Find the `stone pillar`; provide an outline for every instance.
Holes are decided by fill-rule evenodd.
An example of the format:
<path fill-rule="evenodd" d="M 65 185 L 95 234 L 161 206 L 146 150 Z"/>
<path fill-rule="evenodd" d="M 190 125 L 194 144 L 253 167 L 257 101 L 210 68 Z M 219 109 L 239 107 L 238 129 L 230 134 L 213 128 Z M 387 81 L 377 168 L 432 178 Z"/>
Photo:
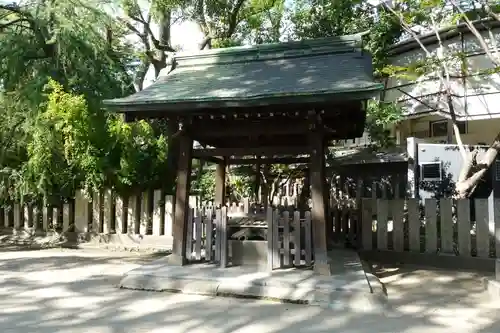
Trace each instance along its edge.
<path fill-rule="evenodd" d="M 186 262 L 186 251 L 187 229 L 188 218 L 189 214 L 188 209 L 188 202 L 190 187 L 190 183 L 192 163 L 192 157 L 193 141 L 191 137 L 184 133 L 179 136 L 179 157 L 177 169 L 177 178 L 175 202 L 175 206 L 173 226 L 173 241 L 172 254 L 167 258 L 170 265 L 184 265 Z"/>
<path fill-rule="evenodd" d="M 215 202 L 214 202 L 216 206 L 223 205 L 225 204 L 225 189 L 226 181 L 225 183 L 226 175 L 226 164 L 224 159 L 224 162 L 216 165 L 215 182 Z"/>
<path fill-rule="evenodd" d="M 312 209 L 311 213 L 312 221 L 312 226 L 314 249 L 314 271 L 319 274 L 324 275 L 331 275 L 331 271 L 330 262 L 328 256 L 328 244 L 327 239 L 328 235 L 327 226 L 327 211 L 325 193 L 325 159 L 324 154 L 325 142 L 323 135 L 320 131 L 313 131 L 310 136 L 311 159 L 310 166 L 310 181 L 311 187 Z"/>

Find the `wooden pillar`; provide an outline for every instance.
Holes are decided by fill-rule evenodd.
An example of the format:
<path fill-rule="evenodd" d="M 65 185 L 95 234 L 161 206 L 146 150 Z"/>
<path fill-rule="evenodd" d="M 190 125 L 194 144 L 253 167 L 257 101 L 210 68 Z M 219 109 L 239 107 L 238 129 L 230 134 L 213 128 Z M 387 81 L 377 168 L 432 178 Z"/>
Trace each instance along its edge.
<path fill-rule="evenodd" d="M 225 193 L 226 185 L 225 181 L 226 177 L 226 163 L 224 159 L 224 162 L 220 163 L 216 165 L 215 182 L 215 198 L 214 202 L 216 206 L 223 205 L 225 204 Z"/>
<path fill-rule="evenodd" d="M 187 222 L 188 223 L 189 210 L 188 201 L 190 189 L 190 180 L 192 164 L 192 153 L 193 139 L 186 134 L 181 134 L 178 139 L 179 141 L 179 158 L 177 168 L 177 179 L 175 201 L 175 208 L 173 226 L 173 241 L 172 254 L 167 258 L 170 265 L 185 265 L 186 261 Z"/>
<path fill-rule="evenodd" d="M 324 153 L 325 143 L 322 132 L 317 131 L 313 131 L 310 136 L 311 159 L 310 166 L 310 176 L 312 207 L 312 226 L 314 249 L 314 271 L 319 274 L 324 275 L 331 275 L 330 262 L 328 256 L 328 245 L 327 238 L 329 233 L 327 231 L 327 211 L 325 193 L 325 160 Z"/>
<path fill-rule="evenodd" d="M 261 170 L 260 155 L 259 157 L 258 155 L 257 160 L 255 167 L 255 174 L 254 191 L 255 201 L 258 202 L 259 202 L 259 196 L 261 185 Z"/>
<path fill-rule="evenodd" d="M 333 223 L 333 217 L 332 212 L 330 208 L 330 193 L 331 191 L 330 182 L 327 181 L 326 176 L 326 172 L 324 170 L 323 177 L 324 181 L 323 182 L 324 186 L 323 187 L 323 191 L 324 195 L 323 196 L 325 209 L 326 219 L 326 226 L 327 246 L 330 251 L 333 247 L 334 242 Z M 325 168 L 325 162 L 323 162 L 323 171 Z"/>
<path fill-rule="evenodd" d="M 265 179 L 265 180 L 262 185 L 262 192 L 261 190 L 262 196 L 262 203 L 264 207 L 264 211 L 268 211 L 267 210 L 269 206 L 269 193 L 270 189 L 268 185 L 269 174 L 270 170 L 270 166 L 266 163 L 263 167 L 263 171 Z"/>

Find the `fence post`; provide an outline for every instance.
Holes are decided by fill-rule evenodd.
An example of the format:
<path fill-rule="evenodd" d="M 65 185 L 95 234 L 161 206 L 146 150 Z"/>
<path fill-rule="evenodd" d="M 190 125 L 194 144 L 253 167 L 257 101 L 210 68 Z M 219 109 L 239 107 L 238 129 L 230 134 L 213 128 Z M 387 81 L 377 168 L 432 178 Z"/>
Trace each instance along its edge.
<path fill-rule="evenodd" d="M 441 253 L 448 254 L 453 254 L 453 228 L 452 205 L 452 199 L 444 198 L 440 200 L 440 219 L 441 241 Z"/>
<path fill-rule="evenodd" d="M 376 208 L 377 216 L 377 249 L 382 251 L 388 250 L 388 212 L 389 214 L 388 207 L 388 200 L 384 199 L 377 199 L 377 210 Z"/>
<path fill-rule="evenodd" d="M 198 211 L 194 220 L 195 234 L 195 259 L 199 261 L 200 259 L 201 261 L 201 250 L 202 238 L 203 234 L 202 233 L 203 229 L 202 228 L 203 217 L 203 213 L 200 209 L 200 211 Z M 195 209 L 198 210 L 198 208 Z"/>
<path fill-rule="evenodd" d="M 301 226 L 300 215 L 300 211 L 295 211 L 294 214 L 294 251 L 295 249 L 294 264 L 296 266 L 300 266 L 301 264 Z"/>
<path fill-rule="evenodd" d="M 496 255 L 496 261 L 495 265 L 496 269 L 495 268 L 496 274 L 496 280 L 500 282 L 500 199 L 495 199 L 494 202 L 494 235 L 494 239 Z"/>
<path fill-rule="evenodd" d="M 400 252 L 404 252 L 404 219 L 403 221 L 404 213 L 404 200 L 400 199 L 396 199 L 392 201 L 391 210 L 392 217 L 393 221 L 393 245 L 394 251 Z"/>
<path fill-rule="evenodd" d="M 274 269 L 273 260 L 274 257 L 273 254 L 274 249 L 273 244 L 273 236 L 274 226 L 273 211 L 271 207 L 268 207 L 266 212 L 267 230 L 267 236 L 268 254 L 267 259 L 268 257 L 268 270 L 271 271 Z"/>
<path fill-rule="evenodd" d="M 4 207 L 3 211 L 4 215 L 4 227 L 6 228 L 10 227 L 10 218 L 9 214 L 11 207 Z"/>
<path fill-rule="evenodd" d="M 166 195 L 165 198 L 165 207 L 164 228 L 164 235 L 167 236 L 173 236 L 173 228 L 172 230 L 173 222 L 173 196 L 171 195 Z"/>
<path fill-rule="evenodd" d="M 205 257 L 208 262 L 213 261 L 212 254 L 213 231 L 213 226 L 212 211 L 210 208 L 205 208 L 205 212 L 206 226 L 205 250 Z"/>
<path fill-rule="evenodd" d="M 20 205 L 17 203 L 15 203 L 14 206 L 14 229 L 16 230 L 20 229 L 21 225 L 21 214 Z"/>
<path fill-rule="evenodd" d="M 273 231 L 272 233 L 273 237 L 272 241 L 273 245 L 273 269 L 276 268 L 280 268 L 281 266 L 280 246 L 279 241 L 279 222 L 281 218 L 280 213 L 278 209 L 275 209 L 273 215 Z"/>
<path fill-rule="evenodd" d="M 188 260 L 192 260 L 193 244 L 193 228 L 194 220 L 193 222 L 194 216 L 194 208 L 190 207 L 189 209 L 188 207 L 188 217 L 186 237 L 186 259 Z"/>
<path fill-rule="evenodd" d="M 461 199 L 457 201 L 457 218 L 458 240 L 458 247 L 459 255 L 469 257 L 471 256 L 471 249 L 470 226 L 471 226 L 470 219 L 470 201 L 467 199 Z"/>
<path fill-rule="evenodd" d="M 313 250 L 312 237 L 312 219 L 310 210 L 305 212 L 304 230 L 305 240 L 304 238 L 305 244 L 304 248 L 305 250 L 305 262 L 306 266 L 310 266 L 312 263 Z"/>
<path fill-rule="evenodd" d="M 142 194 L 140 219 L 139 230 L 139 234 L 144 235 L 146 235 L 148 230 L 149 214 L 149 200 L 151 200 L 149 191 L 144 191 Z"/>
<path fill-rule="evenodd" d="M 283 215 L 283 242 L 284 256 L 283 254 L 284 259 L 284 263 L 283 263 L 285 267 L 289 267 L 290 265 L 290 256 L 291 258 L 290 249 L 290 219 L 289 212 L 284 210 Z"/>
<path fill-rule="evenodd" d="M 437 251 L 437 199 L 425 199 L 425 248 L 427 253 L 436 253 Z"/>
<path fill-rule="evenodd" d="M 223 268 L 227 267 L 228 261 L 228 245 L 227 224 L 228 220 L 227 207 L 223 206 L 221 210 L 221 261 L 221 265 L 219 265 Z"/>
<path fill-rule="evenodd" d="M 161 200 L 162 195 L 161 190 L 156 190 L 154 191 L 153 200 L 153 207 L 152 228 L 152 234 L 156 236 L 160 236 L 161 232 L 160 230 L 161 228 L 161 210 L 162 198 Z"/>
<path fill-rule="evenodd" d="M 84 196 L 83 191 L 77 189 L 75 197 L 75 232 L 85 233 L 88 232 L 89 209 L 88 200 Z"/>
<path fill-rule="evenodd" d="M 117 196 L 115 199 L 115 230 L 116 234 L 123 234 L 124 230 L 124 222 L 126 217 L 124 207 L 124 200 L 122 196 Z"/>
<path fill-rule="evenodd" d="M 361 236 L 362 246 L 363 250 L 373 250 L 373 233 L 372 229 L 373 221 L 372 222 L 373 215 L 372 217 L 373 199 L 363 198 L 361 206 L 362 211 L 361 226 L 362 233 Z"/>
<path fill-rule="evenodd" d="M 413 252 L 421 252 L 420 237 L 420 229 L 421 224 L 419 207 L 419 203 L 418 199 L 408 199 L 407 203 L 408 217 L 408 224 L 409 250 Z"/>
<path fill-rule="evenodd" d="M 111 226 L 113 210 L 113 204 L 112 197 L 113 199 L 113 194 L 110 189 L 106 189 L 105 191 L 104 189 L 103 206 L 103 234 L 107 234 L 111 233 Z"/>
<path fill-rule="evenodd" d="M 488 218 L 489 220 L 488 207 L 488 199 L 475 199 L 475 206 L 476 228 L 476 245 L 477 257 L 489 258 L 490 249 L 490 237 Z"/>
<path fill-rule="evenodd" d="M 137 214 L 138 210 L 140 210 L 140 207 L 138 203 L 138 198 L 136 195 L 132 195 L 128 198 L 127 221 L 127 233 L 130 234 L 137 234 L 139 231 L 138 225 Z"/>
<path fill-rule="evenodd" d="M 215 217 L 216 215 L 215 224 L 215 262 L 220 265 L 221 259 L 221 241 L 222 233 L 221 229 L 222 211 L 221 207 L 217 207 L 219 208 L 216 208 Z"/>
<path fill-rule="evenodd" d="M 244 198 L 243 199 L 243 210 L 244 214 L 248 214 L 249 212 L 250 203 L 249 205 L 249 199 L 250 198 L 246 197 Z"/>
<path fill-rule="evenodd" d="M 42 228 L 43 232 L 47 232 L 48 231 L 49 213 L 49 208 L 46 203 L 44 203 L 43 208 L 42 224 Z"/>
<path fill-rule="evenodd" d="M 59 214 L 60 206 L 56 206 L 58 207 L 52 207 L 52 229 L 57 230 L 60 223 L 59 222 Z"/>
<path fill-rule="evenodd" d="M 101 196 L 99 191 L 94 193 L 93 192 L 92 203 L 92 232 L 95 233 L 100 233 L 100 226 L 101 206 Z"/>
<path fill-rule="evenodd" d="M 40 224 L 39 222 L 40 218 L 40 214 L 39 207 L 36 203 L 32 207 L 33 228 L 33 229 L 35 232 L 39 230 L 40 228 Z"/>
<path fill-rule="evenodd" d="M 62 231 L 64 232 L 68 232 L 70 227 L 70 206 L 68 203 L 64 203 L 63 206 L 63 216 Z"/>

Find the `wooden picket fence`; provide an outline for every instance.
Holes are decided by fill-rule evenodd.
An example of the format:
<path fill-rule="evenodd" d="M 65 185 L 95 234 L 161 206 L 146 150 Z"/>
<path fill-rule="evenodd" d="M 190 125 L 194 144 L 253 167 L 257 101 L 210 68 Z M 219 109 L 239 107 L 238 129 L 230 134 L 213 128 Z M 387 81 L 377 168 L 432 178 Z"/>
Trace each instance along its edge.
<path fill-rule="evenodd" d="M 427 199 L 420 203 L 418 199 L 405 199 L 389 200 L 379 199 L 375 201 L 371 199 L 362 199 L 361 208 L 362 212 L 361 235 L 361 248 L 366 251 L 374 250 L 385 251 L 426 253 L 431 254 L 443 253 L 464 257 L 492 258 L 500 256 L 500 199 L 495 199 L 493 206 L 493 219 L 490 219 L 488 199 L 462 200 L 454 200 L 445 198 L 440 200 L 434 199 Z M 471 215 L 471 209 L 475 211 Z"/>
<path fill-rule="evenodd" d="M 444 253 L 462 257 L 495 258 L 500 256 L 500 199 L 494 199 L 492 215 L 487 199 L 464 200 L 440 199 L 427 199 L 423 201 L 416 199 L 379 199 L 358 197 L 351 200 L 335 201 L 330 207 L 329 229 L 334 240 L 347 241 L 353 246 L 366 251 L 387 251 L 435 254 Z M 0 226 L 16 230 L 73 232 L 77 233 L 150 235 L 172 240 L 173 201 L 171 196 L 163 194 L 160 190 L 150 191 L 126 198 L 114 196 L 111 191 L 105 190 L 88 199 L 79 191 L 74 200 L 59 207 L 44 207 L 14 203 L 0 208 Z M 264 212 L 262 205 L 253 204 L 248 200 L 220 207 L 201 203 L 198 197 L 192 196 L 190 200 L 190 219 L 186 249 L 188 260 L 216 262 L 225 268 L 231 261 L 228 245 L 230 225 L 232 217 L 249 215 L 262 216 L 263 222 L 258 227 L 266 230 L 268 269 L 287 267 L 310 266 L 314 260 L 311 215 L 309 211 L 298 212 L 293 206 L 275 207 Z"/>
<path fill-rule="evenodd" d="M 260 220 L 258 224 L 252 224 L 238 225 L 242 228 L 267 228 L 268 269 L 288 267 L 310 266 L 313 259 L 311 213 L 307 211 L 302 213 L 298 211 L 293 212 L 268 209 L 264 222 Z M 187 242 L 186 247 L 187 259 L 191 261 L 199 261 L 203 260 L 216 262 L 222 267 L 226 267 L 230 261 L 228 243 L 230 236 L 228 232 L 231 222 L 231 213 L 241 212 L 237 206 L 233 205 L 229 207 L 224 206 L 217 208 L 212 206 L 190 209 L 190 214 L 187 232 Z"/>
<path fill-rule="evenodd" d="M 91 199 L 86 198 L 82 191 L 77 191 L 75 199 L 57 206 L 48 206 L 14 203 L 0 208 L 0 225 L 6 228 L 12 228 L 16 230 L 27 230 L 45 232 L 49 231 L 106 234 L 134 234 L 172 237 L 173 199 L 171 195 L 163 195 L 161 190 L 146 191 L 138 195 L 132 195 L 126 198 L 114 195 L 110 189 L 93 195 Z M 195 202 L 198 198 L 190 196 L 190 202 Z"/>
<path fill-rule="evenodd" d="M 312 227 L 311 220 L 311 211 L 302 212 L 298 211 L 293 212 L 268 209 L 267 213 L 268 229 L 267 244 L 268 242 L 268 269 L 271 270 L 281 268 L 308 266 L 312 266 L 313 256 Z"/>

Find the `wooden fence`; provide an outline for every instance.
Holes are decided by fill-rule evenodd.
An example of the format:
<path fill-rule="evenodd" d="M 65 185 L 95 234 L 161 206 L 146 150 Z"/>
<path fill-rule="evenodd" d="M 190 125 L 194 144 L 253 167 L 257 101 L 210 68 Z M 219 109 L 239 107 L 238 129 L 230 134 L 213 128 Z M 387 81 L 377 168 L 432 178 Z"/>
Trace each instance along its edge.
<path fill-rule="evenodd" d="M 0 225 L 6 228 L 13 228 L 17 230 L 28 230 L 45 232 L 49 231 L 106 234 L 135 234 L 161 236 L 172 236 L 173 200 L 171 195 L 163 195 L 161 190 L 147 191 L 139 195 L 134 195 L 124 198 L 114 195 L 111 190 L 105 190 L 100 193 L 94 194 L 91 199 L 87 199 L 81 191 L 77 191 L 74 200 L 57 206 L 48 206 L 14 203 L 0 208 Z M 190 197 L 190 202 L 195 202 L 197 197 Z"/>
<path fill-rule="evenodd" d="M 495 199 L 493 215 L 488 213 L 488 199 L 464 200 L 440 199 L 427 199 L 421 202 L 416 199 L 392 199 L 354 198 L 342 201 L 332 201 L 330 209 L 329 230 L 333 239 L 341 242 L 345 241 L 364 251 L 384 251 L 434 254 L 443 253 L 463 257 L 493 258 L 500 257 L 500 199 Z M 173 199 L 158 190 L 126 198 L 116 197 L 109 191 L 94 195 L 92 200 L 86 199 L 80 191 L 74 200 L 59 207 L 42 207 L 15 203 L 0 208 L 0 225 L 10 229 L 46 232 L 50 231 L 105 234 L 128 234 L 159 236 L 172 239 Z M 248 215 L 261 215 L 263 222 L 260 227 L 266 230 L 268 265 L 272 269 L 295 266 L 309 266 L 314 261 L 311 212 L 298 212 L 293 207 L 279 207 L 263 212 L 261 205 L 253 205 L 247 199 L 240 203 L 233 203 L 227 207 L 202 206 L 198 197 L 191 197 L 191 221 L 188 225 L 187 256 L 192 261 L 204 260 L 217 262 L 226 267 L 230 261 L 228 249 L 229 227 L 232 218 Z M 494 216 L 493 220 L 488 219 L 490 215 Z"/>
<path fill-rule="evenodd" d="M 267 243 L 268 245 L 268 269 L 271 270 L 278 268 L 309 266 L 312 264 L 313 258 L 312 228 L 310 211 L 303 212 L 295 211 L 291 213 L 288 211 L 282 211 L 269 209 L 267 213 L 268 229 Z"/>
<path fill-rule="evenodd" d="M 488 199 L 462 200 L 446 199 L 427 199 L 421 203 L 418 199 L 382 200 L 363 199 L 361 207 L 362 221 L 360 235 L 363 250 L 373 250 L 403 252 L 410 252 L 434 254 L 441 253 L 465 257 L 491 258 L 500 257 L 500 200 L 496 199 L 494 203 L 494 221 L 489 220 Z"/>

